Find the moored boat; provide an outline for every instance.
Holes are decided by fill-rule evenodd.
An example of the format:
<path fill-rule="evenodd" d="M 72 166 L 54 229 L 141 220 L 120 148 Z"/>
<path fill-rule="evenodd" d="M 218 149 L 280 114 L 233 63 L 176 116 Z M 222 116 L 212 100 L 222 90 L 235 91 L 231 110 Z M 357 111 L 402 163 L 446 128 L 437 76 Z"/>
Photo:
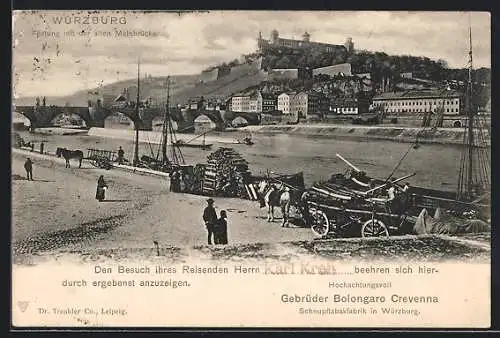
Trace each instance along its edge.
<path fill-rule="evenodd" d="M 193 143 L 185 142 L 182 140 L 177 140 L 175 143 L 176 146 L 179 147 L 200 148 L 199 149 L 207 150 L 210 149 L 213 145 L 214 144 L 208 143 Z"/>

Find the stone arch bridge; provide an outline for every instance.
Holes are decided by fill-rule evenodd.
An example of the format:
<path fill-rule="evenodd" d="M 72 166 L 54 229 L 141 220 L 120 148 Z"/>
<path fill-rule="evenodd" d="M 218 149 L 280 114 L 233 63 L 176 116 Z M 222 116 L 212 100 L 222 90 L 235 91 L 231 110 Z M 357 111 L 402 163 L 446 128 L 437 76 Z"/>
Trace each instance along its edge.
<path fill-rule="evenodd" d="M 141 130 L 152 130 L 153 119 L 164 116 L 165 108 L 160 106 L 152 107 L 140 107 L 138 117 L 135 107 L 128 105 L 120 105 L 104 107 L 100 106 L 75 107 L 50 105 L 52 106 L 15 106 L 13 110 L 23 115 L 30 121 L 31 129 L 49 127 L 53 127 L 53 120 L 58 116 L 62 114 L 71 114 L 78 115 L 85 122 L 87 127 L 104 127 L 105 118 L 115 113 L 120 113 L 126 116 Z M 224 112 L 213 110 L 190 110 L 182 111 L 178 108 L 170 108 L 171 117 L 177 124 L 179 130 L 191 130 L 194 125 L 194 120 L 201 115 L 205 115 L 213 121 L 216 125 L 218 130 L 224 130 L 225 126 L 229 124 L 237 117 L 243 117 L 251 125 L 255 125 L 260 124 L 261 119 L 259 113 L 245 112 Z"/>

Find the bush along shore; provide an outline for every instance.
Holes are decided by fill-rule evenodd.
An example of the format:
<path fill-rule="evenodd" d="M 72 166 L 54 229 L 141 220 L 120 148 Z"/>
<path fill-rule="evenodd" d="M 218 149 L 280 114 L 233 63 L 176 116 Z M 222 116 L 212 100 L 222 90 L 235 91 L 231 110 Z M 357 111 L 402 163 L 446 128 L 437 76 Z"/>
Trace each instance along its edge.
<path fill-rule="evenodd" d="M 335 125 L 300 125 L 264 125 L 247 127 L 246 129 L 254 133 L 273 134 L 286 134 L 308 136 L 359 139 L 375 139 L 411 143 L 417 140 L 421 143 L 426 143 L 458 145 L 463 143 L 464 128 L 441 128 L 433 130 L 432 128 L 398 127 L 387 126 L 383 127 L 377 126 L 357 126 Z M 491 145 L 490 140 L 490 134 L 488 130 L 483 130 L 481 135 L 485 138 L 487 145 Z M 479 138 L 479 131 L 475 129 L 475 133 Z"/>

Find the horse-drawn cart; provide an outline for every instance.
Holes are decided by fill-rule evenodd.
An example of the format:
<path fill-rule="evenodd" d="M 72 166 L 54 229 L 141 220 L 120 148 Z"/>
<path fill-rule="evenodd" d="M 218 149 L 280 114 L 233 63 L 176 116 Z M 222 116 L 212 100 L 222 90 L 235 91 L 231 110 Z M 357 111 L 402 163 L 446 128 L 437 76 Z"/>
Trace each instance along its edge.
<path fill-rule="evenodd" d="M 306 206 L 303 217 L 315 235 L 322 237 L 328 236 L 335 237 L 384 237 L 394 234 L 401 234 L 411 231 L 411 227 L 414 223 L 417 209 L 414 205 L 410 191 L 398 193 L 393 200 L 389 200 L 378 192 L 388 184 L 383 184 L 376 188 L 367 187 L 357 184 L 362 182 L 338 175 L 328 181 L 314 184 L 307 192 L 303 201 Z M 396 181 L 408 178 L 413 175 L 408 175 Z"/>
<path fill-rule="evenodd" d="M 116 152 L 112 151 L 96 149 L 88 149 L 88 151 L 86 159 L 90 161 L 90 163 L 96 167 L 108 170 L 112 168 L 113 167 L 112 162 L 116 161 Z"/>

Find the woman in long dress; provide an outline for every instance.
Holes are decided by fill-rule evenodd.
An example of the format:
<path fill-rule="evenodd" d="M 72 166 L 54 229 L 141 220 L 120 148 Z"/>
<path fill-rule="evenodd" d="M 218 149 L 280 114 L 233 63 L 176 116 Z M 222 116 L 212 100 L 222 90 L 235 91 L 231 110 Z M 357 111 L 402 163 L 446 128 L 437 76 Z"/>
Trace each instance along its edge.
<path fill-rule="evenodd" d="M 97 187 L 96 195 L 96 199 L 100 202 L 102 202 L 105 198 L 105 192 L 107 188 L 107 185 L 104 179 L 103 175 L 101 175 L 98 180 Z"/>
<path fill-rule="evenodd" d="M 214 243 L 217 244 L 224 244 L 222 245 L 228 244 L 227 225 L 227 220 L 226 222 L 227 215 L 225 210 L 221 210 L 220 217 L 216 222 L 214 229 Z"/>

